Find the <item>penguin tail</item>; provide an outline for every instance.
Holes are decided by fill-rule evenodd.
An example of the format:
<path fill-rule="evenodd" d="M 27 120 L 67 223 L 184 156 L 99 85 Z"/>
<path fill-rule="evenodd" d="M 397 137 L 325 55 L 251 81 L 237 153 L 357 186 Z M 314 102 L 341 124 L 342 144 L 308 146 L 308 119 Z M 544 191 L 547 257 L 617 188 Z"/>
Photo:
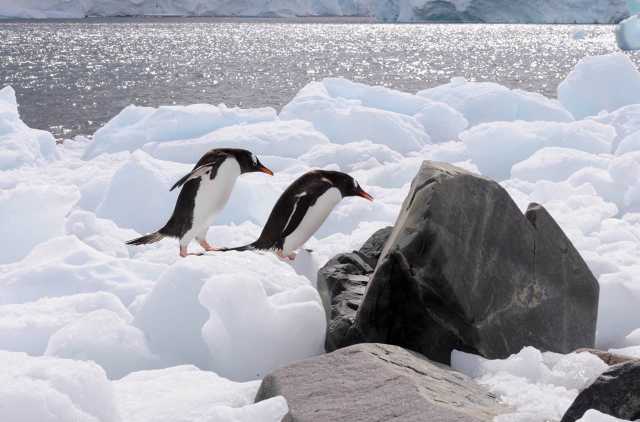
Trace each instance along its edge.
<path fill-rule="evenodd" d="M 219 249 L 220 252 L 237 251 L 244 251 L 255 250 L 256 248 L 254 244 L 252 244 L 254 243 L 246 245 L 237 247 L 229 248 L 223 248 Z"/>
<path fill-rule="evenodd" d="M 155 232 L 124 242 L 128 245 L 139 245 L 150 244 L 155 243 L 163 239 L 165 235 L 159 232 Z"/>

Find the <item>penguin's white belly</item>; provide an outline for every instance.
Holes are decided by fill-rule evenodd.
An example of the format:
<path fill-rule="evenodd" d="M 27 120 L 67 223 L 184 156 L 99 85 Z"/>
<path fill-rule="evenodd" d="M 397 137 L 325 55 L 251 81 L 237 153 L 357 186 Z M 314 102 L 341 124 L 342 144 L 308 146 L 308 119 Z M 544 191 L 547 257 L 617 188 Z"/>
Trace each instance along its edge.
<path fill-rule="evenodd" d="M 283 248 L 283 254 L 288 255 L 298 249 L 317 231 L 333 209 L 341 200 L 342 196 L 340 192 L 337 188 L 330 188 L 324 194 L 319 197 L 314 205 L 309 208 L 298 226 L 290 235 L 285 238 Z"/>
<path fill-rule="evenodd" d="M 241 170 L 237 161 L 233 158 L 229 158 L 222 163 L 218 169 L 216 176 L 212 181 L 208 173 L 201 177 L 200 184 L 194 200 L 194 205 L 192 227 L 184 237 L 193 239 L 200 232 L 207 229 L 213 222 L 214 218 L 225 206 L 230 196 L 237 179 L 241 175 Z"/>

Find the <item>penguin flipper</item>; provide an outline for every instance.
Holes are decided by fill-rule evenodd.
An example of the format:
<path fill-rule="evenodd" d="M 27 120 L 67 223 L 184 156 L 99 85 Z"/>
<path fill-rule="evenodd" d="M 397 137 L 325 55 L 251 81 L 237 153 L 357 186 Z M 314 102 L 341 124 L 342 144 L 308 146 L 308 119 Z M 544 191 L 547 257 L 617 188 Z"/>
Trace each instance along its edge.
<path fill-rule="evenodd" d="M 183 185 L 189 181 L 195 179 L 202 177 L 208 173 L 210 173 L 210 179 L 214 179 L 217 175 L 217 171 L 221 164 L 228 158 L 228 154 L 218 154 L 213 156 L 208 157 L 204 163 L 199 162 L 197 166 L 189 173 L 183 177 L 174 184 L 170 190 L 171 191 Z"/>

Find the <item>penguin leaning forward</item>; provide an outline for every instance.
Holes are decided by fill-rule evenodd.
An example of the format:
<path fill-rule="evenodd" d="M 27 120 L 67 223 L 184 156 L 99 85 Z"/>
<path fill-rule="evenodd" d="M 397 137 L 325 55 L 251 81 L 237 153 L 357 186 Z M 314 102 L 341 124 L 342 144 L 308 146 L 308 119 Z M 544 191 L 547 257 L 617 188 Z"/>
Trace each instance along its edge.
<path fill-rule="evenodd" d="M 155 232 L 126 242 L 130 245 L 138 245 L 154 243 L 166 237 L 173 237 L 179 239 L 180 248 L 179 253 L 182 258 L 188 255 L 202 255 L 188 253 L 188 245 L 195 238 L 205 251 L 215 251 L 220 249 L 207 242 L 206 235 L 209 228 L 216 216 L 226 205 L 237 179 L 242 174 L 252 172 L 260 172 L 273 175 L 273 172 L 263 165 L 254 154 L 249 151 L 242 149 L 223 148 L 211 150 L 201 157 L 192 171 L 176 182 L 170 190 L 182 187 L 172 215 L 163 228 Z"/>
<path fill-rule="evenodd" d="M 373 201 L 373 197 L 363 190 L 355 179 L 347 174 L 337 171 L 315 170 L 307 173 L 296 180 L 285 190 L 276 203 L 258 239 L 254 242 L 248 245 L 232 248 L 224 248 L 220 251 L 274 250 L 281 259 L 293 260 L 296 256 L 295 251 L 301 247 L 319 228 L 336 205 L 345 197 L 358 196 Z"/>

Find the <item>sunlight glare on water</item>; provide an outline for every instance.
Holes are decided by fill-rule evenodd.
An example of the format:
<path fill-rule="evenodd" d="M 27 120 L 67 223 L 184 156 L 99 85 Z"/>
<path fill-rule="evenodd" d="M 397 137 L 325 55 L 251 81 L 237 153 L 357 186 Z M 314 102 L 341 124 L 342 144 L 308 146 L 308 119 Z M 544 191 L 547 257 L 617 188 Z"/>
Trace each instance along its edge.
<path fill-rule="evenodd" d="M 11 85 L 16 89 L 21 113 L 26 122 L 34 127 L 51 130 L 58 135 L 90 134 L 129 104 L 146 105 L 208 103 L 247 107 L 270 106 L 280 109 L 309 81 L 331 76 L 341 76 L 357 81 L 387 86 L 411 92 L 448 82 L 454 75 L 480 81 L 495 81 L 505 85 L 555 96 L 556 86 L 581 57 L 617 51 L 612 26 L 538 25 L 479 25 L 437 24 L 405 25 L 344 22 L 338 19 L 316 20 L 309 24 L 300 21 L 199 18 L 138 18 L 73 21 L 15 22 L 0 23 L 0 86 Z M 578 30 L 585 33 L 584 39 L 572 36 Z"/>

